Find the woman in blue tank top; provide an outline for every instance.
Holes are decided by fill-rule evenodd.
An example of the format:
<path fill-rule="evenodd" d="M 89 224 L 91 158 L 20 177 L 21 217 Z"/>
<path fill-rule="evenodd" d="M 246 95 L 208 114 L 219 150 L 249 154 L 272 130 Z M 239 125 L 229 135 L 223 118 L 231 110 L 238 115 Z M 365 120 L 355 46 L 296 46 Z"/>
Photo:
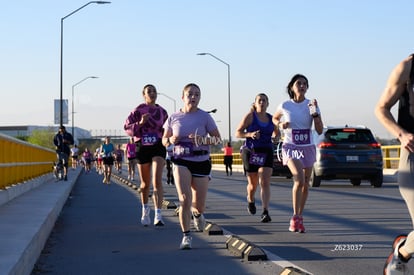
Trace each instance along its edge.
<path fill-rule="evenodd" d="M 273 169 L 273 149 L 272 136 L 275 130 L 275 127 L 272 121 L 272 116 L 266 112 L 269 105 L 269 101 L 266 94 L 261 93 L 256 96 L 255 101 L 250 111 L 244 117 L 237 128 L 235 136 L 238 138 L 246 138 L 245 146 L 242 152 L 243 165 L 246 172 L 248 182 L 247 185 L 247 192 L 248 212 L 252 215 L 256 214 L 255 193 L 259 183 L 261 188 L 261 198 L 263 211 L 261 217 L 261 222 L 266 223 L 271 221 L 268 210 L 270 198 L 270 181 Z"/>

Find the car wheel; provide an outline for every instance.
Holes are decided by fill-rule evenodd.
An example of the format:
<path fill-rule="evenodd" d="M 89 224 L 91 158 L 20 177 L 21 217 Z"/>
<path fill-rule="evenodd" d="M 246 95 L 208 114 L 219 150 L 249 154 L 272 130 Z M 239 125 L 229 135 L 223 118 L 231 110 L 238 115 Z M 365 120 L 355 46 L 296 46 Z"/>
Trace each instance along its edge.
<path fill-rule="evenodd" d="M 321 178 L 320 176 L 316 176 L 313 168 L 310 179 L 310 186 L 313 187 L 319 187 L 321 183 Z"/>
<path fill-rule="evenodd" d="M 350 179 L 352 185 L 355 186 L 360 186 L 361 182 L 361 179 Z"/>
<path fill-rule="evenodd" d="M 381 187 L 383 182 L 383 175 L 382 171 L 377 174 L 377 175 L 370 179 L 371 185 L 374 187 Z"/>

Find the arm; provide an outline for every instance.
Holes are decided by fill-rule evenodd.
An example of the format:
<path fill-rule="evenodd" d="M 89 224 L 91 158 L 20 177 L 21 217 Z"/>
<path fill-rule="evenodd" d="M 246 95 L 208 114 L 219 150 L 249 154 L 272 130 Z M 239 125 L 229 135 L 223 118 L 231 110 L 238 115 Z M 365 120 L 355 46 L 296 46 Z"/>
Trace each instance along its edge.
<path fill-rule="evenodd" d="M 237 129 L 236 128 L 235 136 L 238 138 L 244 138 L 251 137 L 251 139 L 256 132 L 246 132 L 247 127 L 253 122 L 253 114 L 254 113 L 250 112 L 248 114 L 244 116 Z"/>
<path fill-rule="evenodd" d="M 323 130 L 323 123 L 320 112 L 319 111 L 318 104 L 316 100 L 315 100 L 314 104 L 317 111 L 315 114 L 312 114 L 314 126 L 316 131 L 319 135 L 322 134 Z"/>
<path fill-rule="evenodd" d="M 58 137 L 56 134 L 53 139 L 53 142 L 56 147 L 58 147 L 59 143 L 58 141 Z"/>
<path fill-rule="evenodd" d="M 289 126 L 289 122 L 282 122 L 282 117 L 283 115 L 281 111 L 279 110 L 275 112 L 272 118 L 272 120 L 277 129 L 287 129 Z"/>
<path fill-rule="evenodd" d="M 392 71 L 389 77 L 385 88 L 375 108 L 375 113 L 378 119 L 382 124 L 393 136 L 397 137 L 400 141 L 402 146 L 411 152 L 414 152 L 414 135 L 401 128 L 395 119 L 391 112 L 391 108 L 395 105 L 401 96 L 405 89 L 406 82 L 408 81 L 411 67 L 412 58 L 408 56 L 408 58 L 399 63 Z"/>
<path fill-rule="evenodd" d="M 135 111 L 132 111 L 126 120 L 124 124 L 124 128 L 125 132 L 128 136 L 134 137 L 135 136 L 139 136 L 139 130 L 142 126 L 148 119 L 148 117 L 144 115 L 145 116 L 141 116 L 141 115 L 137 109 L 133 110 Z"/>
<path fill-rule="evenodd" d="M 72 135 L 68 133 L 67 132 L 65 138 L 67 138 L 67 144 L 72 145 L 74 144 L 74 140 Z"/>
<path fill-rule="evenodd" d="M 170 146 L 171 144 L 175 144 L 176 140 L 173 138 L 172 137 L 172 130 L 170 129 L 166 130 L 164 130 L 164 133 L 162 139 L 162 144 L 166 147 Z"/>

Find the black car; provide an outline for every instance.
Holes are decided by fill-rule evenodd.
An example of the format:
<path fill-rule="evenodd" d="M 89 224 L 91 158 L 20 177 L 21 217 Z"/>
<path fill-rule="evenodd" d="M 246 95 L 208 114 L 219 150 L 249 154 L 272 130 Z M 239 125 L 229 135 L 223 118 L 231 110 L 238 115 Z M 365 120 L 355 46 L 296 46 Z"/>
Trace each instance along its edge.
<path fill-rule="evenodd" d="M 320 187 L 321 180 L 342 179 L 350 179 L 351 185 L 358 186 L 361 184 L 361 180 L 369 180 L 372 187 L 381 187 L 383 182 L 383 160 L 381 146 L 375 139 L 370 129 L 363 127 L 346 127 L 329 127 L 325 129 L 322 138 L 316 145 L 316 161 L 313 167 L 310 183 L 311 187 Z"/>
<path fill-rule="evenodd" d="M 292 174 L 287 166 L 283 165 L 282 160 L 282 141 L 278 141 L 273 144 L 274 152 L 273 157 L 274 155 L 273 164 L 273 171 L 272 176 L 281 176 L 289 178 L 292 178 Z"/>

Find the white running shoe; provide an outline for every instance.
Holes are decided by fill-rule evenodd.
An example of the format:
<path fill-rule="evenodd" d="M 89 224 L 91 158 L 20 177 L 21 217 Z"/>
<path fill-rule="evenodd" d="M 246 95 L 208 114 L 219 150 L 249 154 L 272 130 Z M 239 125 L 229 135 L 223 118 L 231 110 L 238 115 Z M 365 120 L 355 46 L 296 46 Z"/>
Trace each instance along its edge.
<path fill-rule="evenodd" d="M 148 206 L 147 208 L 143 208 L 142 210 L 142 214 L 141 221 L 142 225 L 147 226 L 151 223 L 149 215 L 150 215 L 150 209 Z"/>
<path fill-rule="evenodd" d="M 183 236 L 183 237 L 182 241 L 180 245 L 180 249 L 184 250 L 188 250 L 192 248 L 192 237 L 190 236 Z"/>
<path fill-rule="evenodd" d="M 384 266 L 384 275 L 398 275 L 409 274 L 407 264 L 400 259 L 398 249 L 405 243 L 407 236 L 403 235 L 401 235 L 395 238 L 393 245 L 393 250 L 387 259 L 387 260 Z"/>
<path fill-rule="evenodd" d="M 195 216 L 193 212 L 193 218 L 194 226 L 196 230 L 196 231 L 200 232 L 204 231 L 205 225 L 206 225 L 206 221 L 204 215 L 202 214 L 198 217 Z"/>
<path fill-rule="evenodd" d="M 163 221 L 161 213 L 155 213 L 154 221 L 154 225 L 157 226 L 164 226 L 164 221 Z"/>

